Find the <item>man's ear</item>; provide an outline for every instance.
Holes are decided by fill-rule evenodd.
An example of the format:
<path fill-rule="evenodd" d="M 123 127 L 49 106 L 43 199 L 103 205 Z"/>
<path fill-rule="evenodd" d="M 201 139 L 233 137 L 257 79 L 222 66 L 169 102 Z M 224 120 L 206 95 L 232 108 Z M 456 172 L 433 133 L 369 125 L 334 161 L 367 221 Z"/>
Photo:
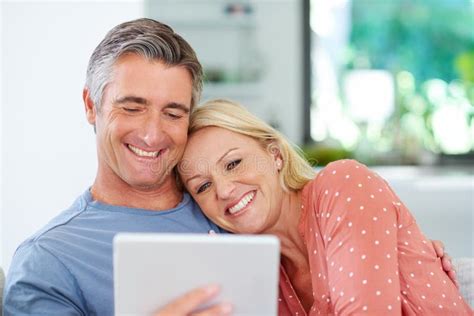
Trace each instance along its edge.
<path fill-rule="evenodd" d="M 90 124 L 95 126 L 96 121 L 97 111 L 93 101 L 91 99 L 89 90 L 85 87 L 83 90 L 83 98 L 85 109 L 87 119 Z"/>

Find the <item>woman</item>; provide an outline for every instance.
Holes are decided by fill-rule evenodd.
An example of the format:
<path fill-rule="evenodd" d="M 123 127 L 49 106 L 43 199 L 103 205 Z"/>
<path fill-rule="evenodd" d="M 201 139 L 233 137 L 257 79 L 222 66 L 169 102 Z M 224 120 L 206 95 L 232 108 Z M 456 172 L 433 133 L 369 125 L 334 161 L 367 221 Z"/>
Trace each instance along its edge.
<path fill-rule="evenodd" d="M 281 242 L 281 259 L 279 315 L 351 315 L 356 314 L 387 315 L 392 314 L 469 315 L 473 312 L 460 296 L 459 291 L 443 270 L 431 243 L 422 234 L 413 217 L 384 180 L 361 164 L 352 160 L 341 160 L 330 164 L 315 176 L 313 169 L 290 145 L 282 135 L 238 105 L 224 100 L 215 100 L 197 108 L 191 117 L 188 143 L 179 170 L 183 184 L 208 217 L 221 227 L 234 233 L 271 234 L 278 236 Z"/>

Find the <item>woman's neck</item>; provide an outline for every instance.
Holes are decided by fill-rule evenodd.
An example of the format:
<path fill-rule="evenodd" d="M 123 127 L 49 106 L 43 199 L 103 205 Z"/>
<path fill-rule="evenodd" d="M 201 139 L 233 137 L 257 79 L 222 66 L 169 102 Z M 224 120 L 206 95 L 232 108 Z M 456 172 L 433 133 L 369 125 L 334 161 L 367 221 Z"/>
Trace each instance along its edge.
<path fill-rule="evenodd" d="M 307 258 L 306 249 L 303 239 L 298 230 L 298 228 L 302 211 L 301 206 L 301 191 L 291 191 L 289 192 L 285 192 L 284 194 L 279 212 L 279 217 L 274 225 L 270 228 L 262 233 L 275 235 L 279 238 L 282 256 L 298 264 L 303 258 Z"/>
<path fill-rule="evenodd" d="M 302 214 L 301 199 L 301 191 L 287 193 L 284 195 L 280 211 L 280 216 L 277 222 L 272 228 L 265 232 L 271 234 L 275 235 L 279 238 L 281 247 L 281 263 L 284 268 L 286 273 L 290 280 L 291 284 L 303 307 L 306 311 L 310 310 L 314 300 L 312 294 L 312 285 L 310 276 L 310 269 L 307 251 L 303 238 L 298 229 Z"/>

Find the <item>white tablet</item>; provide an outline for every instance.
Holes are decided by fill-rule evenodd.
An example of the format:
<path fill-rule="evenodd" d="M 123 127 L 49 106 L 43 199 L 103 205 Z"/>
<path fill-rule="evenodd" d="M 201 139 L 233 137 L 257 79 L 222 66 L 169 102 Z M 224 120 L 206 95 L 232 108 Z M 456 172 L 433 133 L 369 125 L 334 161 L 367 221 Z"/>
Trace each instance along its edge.
<path fill-rule="evenodd" d="M 121 316 L 128 315 L 149 315 L 172 300 L 197 287 L 214 283 L 221 285 L 221 293 L 214 301 L 228 301 L 234 305 L 234 315 L 251 316 L 277 316 L 277 302 L 280 254 L 279 241 L 275 236 L 253 235 L 242 235 L 168 234 L 140 234 L 120 233 L 114 237 L 114 288 L 115 314 Z"/>

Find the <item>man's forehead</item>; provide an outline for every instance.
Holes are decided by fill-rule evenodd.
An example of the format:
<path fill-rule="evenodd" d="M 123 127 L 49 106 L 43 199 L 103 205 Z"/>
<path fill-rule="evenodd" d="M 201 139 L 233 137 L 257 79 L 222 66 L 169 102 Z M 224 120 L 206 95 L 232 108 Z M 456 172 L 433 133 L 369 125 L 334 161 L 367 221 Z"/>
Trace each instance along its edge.
<path fill-rule="evenodd" d="M 192 82 L 192 75 L 189 69 L 183 65 L 175 64 L 171 64 L 167 62 L 161 58 L 150 58 L 134 52 L 126 52 L 117 57 L 116 59 L 112 64 L 112 71 L 120 67 L 126 67 L 130 66 L 133 67 L 136 65 L 130 65 L 133 63 L 137 63 L 137 62 L 145 64 L 156 65 L 160 65 L 164 70 L 177 69 L 185 71 L 189 76 Z"/>
<path fill-rule="evenodd" d="M 154 61 L 150 61 L 144 57 L 134 54 L 132 55 L 128 54 L 120 57 L 114 64 L 106 86 L 113 86 L 118 89 L 116 98 L 120 98 L 130 94 L 139 97 L 147 98 L 152 95 L 160 95 L 169 99 L 169 102 L 173 102 L 185 105 L 190 111 L 192 99 L 192 78 L 189 72 L 185 67 L 168 65 L 159 60 Z"/>

